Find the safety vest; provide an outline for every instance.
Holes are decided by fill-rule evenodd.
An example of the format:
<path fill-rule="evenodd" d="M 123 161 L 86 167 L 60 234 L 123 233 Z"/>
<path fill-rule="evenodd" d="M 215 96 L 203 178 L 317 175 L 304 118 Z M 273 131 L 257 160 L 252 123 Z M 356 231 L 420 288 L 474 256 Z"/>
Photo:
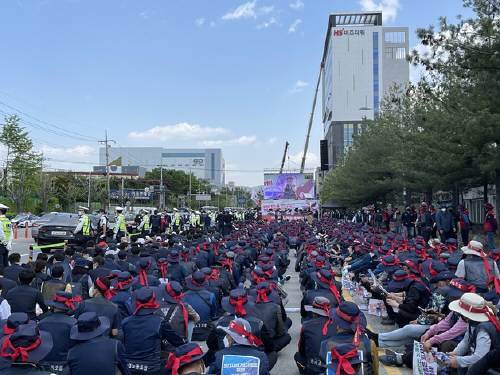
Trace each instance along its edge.
<path fill-rule="evenodd" d="M 0 220 L 5 238 L 5 241 L 8 242 L 11 240 L 12 236 L 12 225 L 9 219 L 3 215 L 1 217 L 0 215 Z"/>
<path fill-rule="evenodd" d="M 143 217 L 143 223 L 144 221 L 143 229 L 147 231 L 148 230 L 150 229 L 150 219 L 148 214 L 145 214 Z"/>
<path fill-rule="evenodd" d="M 176 213 L 174 217 L 174 225 L 176 226 L 180 226 L 181 224 L 181 217 L 179 213 Z"/>
<path fill-rule="evenodd" d="M 126 223 L 124 214 L 119 214 L 117 220 L 118 218 L 118 225 L 119 231 L 126 233 Z"/>
<path fill-rule="evenodd" d="M 198 225 L 199 225 L 199 216 L 196 214 L 192 214 L 190 218 L 191 225 L 195 226 Z"/>
<path fill-rule="evenodd" d="M 89 216 L 84 214 L 82 217 L 83 220 L 82 233 L 85 236 L 90 236 L 90 221 Z"/>

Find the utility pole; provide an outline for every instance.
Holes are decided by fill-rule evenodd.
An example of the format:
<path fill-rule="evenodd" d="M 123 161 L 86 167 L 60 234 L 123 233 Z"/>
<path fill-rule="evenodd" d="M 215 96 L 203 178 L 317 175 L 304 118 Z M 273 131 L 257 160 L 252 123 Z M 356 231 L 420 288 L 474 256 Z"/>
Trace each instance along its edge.
<path fill-rule="evenodd" d="M 108 139 L 107 130 L 105 130 L 105 139 L 97 142 L 105 145 L 106 167 L 107 187 L 107 210 L 109 213 L 110 205 L 110 184 L 109 163 L 109 144 L 110 142 L 117 143 L 115 142 L 117 141 Z"/>
<path fill-rule="evenodd" d="M 191 201 L 192 185 L 192 176 L 191 169 L 189 169 L 189 208 L 191 208 Z"/>
<path fill-rule="evenodd" d="M 159 205 L 159 209 L 163 209 L 164 207 L 165 200 L 164 198 L 164 194 L 163 175 L 163 159 L 162 157 L 161 164 L 157 165 L 157 167 L 160 167 L 160 188 Z"/>
<path fill-rule="evenodd" d="M 91 212 L 91 206 L 90 208 L 91 202 L 91 172 L 89 172 L 88 179 L 88 199 L 87 206 Z"/>

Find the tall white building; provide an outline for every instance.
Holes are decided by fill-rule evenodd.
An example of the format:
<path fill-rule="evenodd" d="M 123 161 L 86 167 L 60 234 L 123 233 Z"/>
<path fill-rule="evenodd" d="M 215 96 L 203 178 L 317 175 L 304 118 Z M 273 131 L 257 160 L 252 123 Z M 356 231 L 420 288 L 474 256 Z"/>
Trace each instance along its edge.
<path fill-rule="evenodd" d="M 126 166 L 137 166 L 146 168 L 149 171 L 162 165 L 164 169 L 179 170 L 187 173 L 191 173 L 198 178 L 203 179 L 216 186 L 223 186 L 225 183 L 225 163 L 221 149 L 171 149 L 156 147 L 111 147 L 109 150 L 109 162 Z M 99 162 L 101 166 L 106 166 L 106 156 L 105 147 L 99 149 Z"/>
<path fill-rule="evenodd" d="M 382 12 L 362 12 L 358 13 L 330 14 L 323 56 L 322 87 L 322 95 L 324 136 L 328 144 L 328 163 L 329 169 L 338 165 L 344 154 L 352 145 L 354 135 L 361 130 L 361 125 L 364 119 L 374 119 L 379 110 L 384 95 L 394 86 L 404 89 L 409 82 L 409 64 L 406 59 L 408 48 L 408 27 L 382 27 Z"/>

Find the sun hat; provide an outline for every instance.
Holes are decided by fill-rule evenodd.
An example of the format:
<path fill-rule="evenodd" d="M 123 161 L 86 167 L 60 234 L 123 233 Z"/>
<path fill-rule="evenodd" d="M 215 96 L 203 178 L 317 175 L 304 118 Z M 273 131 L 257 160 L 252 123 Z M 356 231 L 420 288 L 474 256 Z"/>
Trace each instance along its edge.
<path fill-rule="evenodd" d="M 68 312 L 74 312 L 77 308 L 79 304 L 83 301 L 81 297 L 70 292 L 61 291 L 57 291 L 51 300 L 46 300 L 46 305 Z"/>
<path fill-rule="evenodd" d="M 240 316 L 247 316 L 247 311 L 245 307 L 249 302 L 246 290 L 244 289 L 234 289 L 230 291 L 229 296 L 222 298 L 221 305 L 224 311 L 230 314 L 234 314 Z"/>
<path fill-rule="evenodd" d="M 194 272 L 191 276 L 188 276 L 185 280 L 186 285 L 187 289 L 195 291 L 205 290 L 208 286 L 208 282 L 207 282 L 205 273 L 199 270 Z"/>
<path fill-rule="evenodd" d="M 478 322 L 486 322 L 490 321 L 493 325 L 494 324 L 498 332 L 500 329 L 500 324 L 494 313 L 488 306 L 484 298 L 479 295 L 475 293 L 464 293 L 459 300 L 452 301 L 449 305 L 449 309 L 456 312 L 465 317 L 473 321 Z"/>
<path fill-rule="evenodd" d="M 483 251 L 483 247 L 482 243 L 478 241 L 473 240 L 468 243 L 468 245 L 461 248 L 462 252 L 467 255 L 471 255 L 482 256 Z"/>
<path fill-rule="evenodd" d="M 52 349 L 53 345 L 52 335 L 48 332 L 39 330 L 37 325 L 34 321 L 27 324 L 20 325 L 12 335 L 7 335 L 3 337 L 0 343 L 0 357 L 6 358 L 14 362 L 19 362 L 36 363 L 40 361 L 48 355 Z"/>
<path fill-rule="evenodd" d="M 361 312 L 356 304 L 352 302 L 344 301 L 336 308 L 331 310 L 331 316 L 336 326 L 342 328 L 340 329 L 352 330 L 355 334 L 353 342 L 356 344 L 359 344 L 360 336 L 362 332 L 366 327 L 367 323 L 365 315 Z"/>
<path fill-rule="evenodd" d="M 30 322 L 29 318 L 27 314 L 23 312 L 19 312 L 15 313 L 12 313 L 7 319 L 7 320 L 2 321 L 3 325 L 2 329 L 0 332 L 0 338 L 4 335 L 10 335 L 14 333 L 20 325 L 28 324 Z"/>
<path fill-rule="evenodd" d="M 329 352 L 330 354 L 331 363 L 326 366 L 331 369 L 333 374 L 340 373 L 350 373 L 354 374 L 357 373 L 355 369 L 352 365 L 358 365 L 362 363 L 356 346 L 352 344 L 340 344 L 330 340 L 326 340 L 321 343 L 320 356 L 325 362 L 325 364 Z"/>
<path fill-rule="evenodd" d="M 187 365 L 200 360 L 203 359 L 204 355 L 203 351 L 200 346 L 196 343 L 191 342 L 180 346 L 170 353 L 166 363 L 166 368 L 171 370 L 171 375 L 177 375 L 179 370 L 183 367 Z"/>
<path fill-rule="evenodd" d="M 218 326 L 217 328 L 222 330 L 234 340 L 238 344 L 248 346 L 262 346 L 263 344 L 261 340 L 252 333 L 252 328 L 250 324 L 247 320 L 241 318 L 237 318 L 230 322 L 228 327 Z"/>
<path fill-rule="evenodd" d="M 305 305 L 304 307 L 305 311 L 314 313 L 318 315 L 328 317 L 330 313 L 330 300 L 324 297 L 318 296 L 313 299 L 313 303 L 310 305 Z"/>
<path fill-rule="evenodd" d="M 157 310 L 161 306 L 157 302 L 155 293 L 153 289 L 149 287 L 144 287 L 139 289 L 134 292 L 135 302 L 135 308 L 134 315 L 146 315 Z"/>
<path fill-rule="evenodd" d="M 78 341 L 86 341 L 91 339 L 102 335 L 107 332 L 110 327 L 110 323 L 108 318 L 104 316 L 99 316 L 94 312 L 85 312 L 79 316 L 77 322 L 72 328 L 70 332 L 70 339 Z"/>
<path fill-rule="evenodd" d="M 446 270 L 439 273 L 439 274 L 431 278 L 430 281 L 432 283 L 437 283 L 438 281 L 451 280 L 455 278 L 455 274 L 452 272 L 448 270 Z"/>

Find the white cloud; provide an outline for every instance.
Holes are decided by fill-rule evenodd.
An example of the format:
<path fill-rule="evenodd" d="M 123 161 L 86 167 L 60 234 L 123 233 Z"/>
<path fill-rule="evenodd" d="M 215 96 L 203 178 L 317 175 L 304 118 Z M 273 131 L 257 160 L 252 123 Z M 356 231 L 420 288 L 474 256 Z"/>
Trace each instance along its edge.
<path fill-rule="evenodd" d="M 319 159 L 317 155 L 313 153 L 308 151 L 306 157 L 306 162 L 305 164 L 306 168 L 314 168 L 318 166 L 319 164 Z M 301 152 L 294 154 L 289 155 L 289 159 L 291 162 L 296 164 L 300 166 L 302 161 L 303 150 Z"/>
<path fill-rule="evenodd" d="M 275 17 L 270 17 L 270 19 L 269 20 L 262 23 L 256 26 L 258 30 L 259 29 L 264 29 L 268 28 L 273 25 L 277 24 L 277 21 Z"/>
<path fill-rule="evenodd" d="M 291 33 L 295 33 L 297 30 L 299 26 L 302 22 L 302 20 L 300 19 L 296 19 L 289 27 L 288 32 Z"/>
<path fill-rule="evenodd" d="M 209 25 L 209 26 L 213 28 L 213 27 L 217 26 L 216 25 L 215 21 L 211 21 Z"/>
<path fill-rule="evenodd" d="M 253 18 L 256 19 L 257 15 L 255 8 L 256 8 L 256 0 L 254 0 L 242 4 L 235 9 L 223 15 L 222 18 L 224 20 L 233 20 Z"/>
<path fill-rule="evenodd" d="M 263 14 L 269 14 L 273 12 L 274 10 L 274 6 L 264 6 L 260 8 L 259 7 L 259 12 Z"/>
<path fill-rule="evenodd" d="M 71 160 L 86 159 L 89 157 L 97 155 L 97 150 L 91 146 L 85 145 L 78 145 L 70 147 L 65 148 L 59 147 L 54 147 L 46 145 L 42 145 L 40 150 L 45 157 L 51 157 L 57 159 L 67 159 Z"/>
<path fill-rule="evenodd" d="M 147 9 L 139 13 L 139 16 L 145 20 L 146 20 L 150 19 L 153 15 L 153 12 L 151 10 L 147 10 Z"/>
<path fill-rule="evenodd" d="M 199 18 L 195 20 L 195 22 L 196 26 L 200 27 L 204 25 L 206 20 L 204 19 L 206 18 Z"/>
<path fill-rule="evenodd" d="M 272 145 L 276 143 L 277 139 L 276 137 L 273 137 L 269 138 L 266 142 L 267 144 Z"/>
<path fill-rule="evenodd" d="M 400 3 L 399 0 L 377 0 L 379 1 L 371 0 L 360 0 L 359 3 L 363 11 L 382 11 L 383 20 L 389 22 L 394 21 L 397 15 L 398 11 L 400 7 Z"/>
<path fill-rule="evenodd" d="M 257 142 L 257 138 L 255 135 L 245 136 L 246 135 L 231 139 L 223 140 L 225 139 L 213 140 L 206 140 L 202 142 L 202 145 L 206 147 L 212 147 L 231 146 L 238 145 L 242 146 L 255 144 Z"/>
<path fill-rule="evenodd" d="M 163 141 L 173 139 L 203 139 L 227 134 L 229 130 L 219 127 L 204 127 L 197 124 L 190 124 L 185 122 L 172 125 L 157 126 L 143 131 L 136 131 L 128 133 L 128 138 L 132 139 L 155 140 L 159 140 Z"/>
<path fill-rule="evenodd" d="M 309 85 L 307 82 L 301 80 L 297 80 L 299 81 L 296 81 L 293 87 L 289 92 L 292 94 L 301 92 L 306 87 Z"/>
<path fill-rule="evenodd" d="M 295 2 L 289 4 L 290 8 L 295 10 L 299 10 L 304 8 L 304 2 L 300 0 L 296 0 Z"/>

